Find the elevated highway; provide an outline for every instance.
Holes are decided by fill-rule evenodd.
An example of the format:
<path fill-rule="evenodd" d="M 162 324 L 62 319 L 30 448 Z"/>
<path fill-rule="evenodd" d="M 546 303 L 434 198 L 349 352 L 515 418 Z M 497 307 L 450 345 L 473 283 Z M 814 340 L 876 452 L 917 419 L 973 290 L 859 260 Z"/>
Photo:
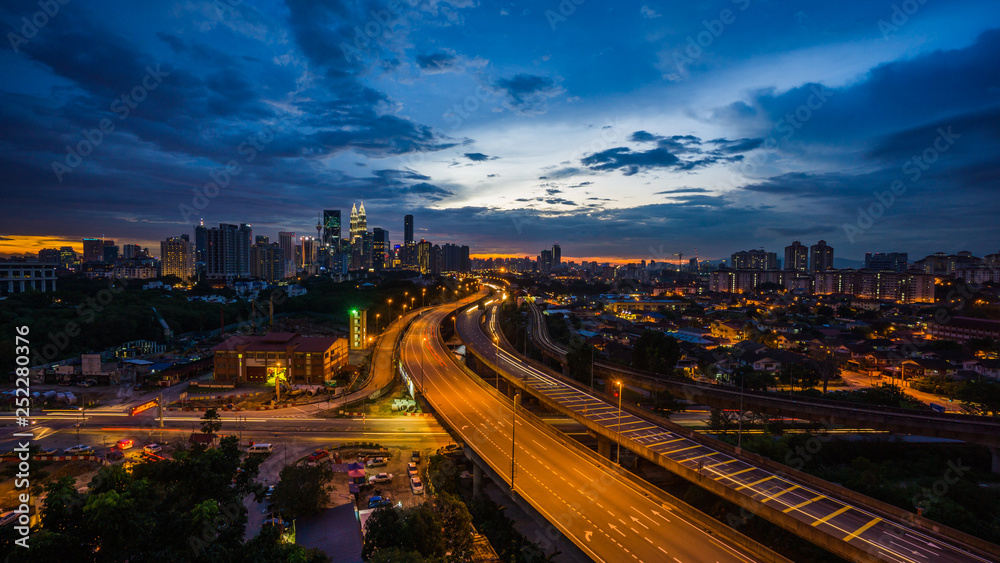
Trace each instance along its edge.
<path fill-rule="evenodd" d="M 610 445 L 615 443 L 739 506 L 850 561 L 936 562 L 986 562 L 1000 559 L 1000 547 L 905 512 L 897 508 L 755 456 L 748 455 L 721 442 L 697 434 L 626 404 L 614 404 L 614 399 L 598 392 L 583 390 L 565 378 L 534 365 L 512 351 L 498 330 L 492 314 L 488 323 L 480 323 L 487 316 L 471 307 L 457 316 L 457 331 L 471 354 L 489 370 L 497 370 L 509 385 L 529 393 L 548 409 L 573 418 L 598 436 L 600 453 L 613 456 Z"/>

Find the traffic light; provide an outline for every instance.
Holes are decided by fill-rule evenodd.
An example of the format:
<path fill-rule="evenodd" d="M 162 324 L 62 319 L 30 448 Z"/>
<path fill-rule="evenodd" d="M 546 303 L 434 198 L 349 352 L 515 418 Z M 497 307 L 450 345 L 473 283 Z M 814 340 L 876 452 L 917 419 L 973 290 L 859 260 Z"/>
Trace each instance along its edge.
<path fill-rule="evenodd" d="M 618 398 L 619 394 L 619 392 L 616 388 L 613 392 L 613 394 L 614 398 Z"/>

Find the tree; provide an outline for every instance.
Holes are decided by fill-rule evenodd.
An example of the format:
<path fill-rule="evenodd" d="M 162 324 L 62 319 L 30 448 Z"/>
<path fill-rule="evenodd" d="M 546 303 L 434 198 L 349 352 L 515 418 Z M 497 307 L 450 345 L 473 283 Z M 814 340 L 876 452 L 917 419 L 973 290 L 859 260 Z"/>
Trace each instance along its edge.
<path fill-rule="evenodd" d="M 686 407 L 685 403 L 680 400 L 670 391 L 654 391 L 654 411 L 664 417 L 669 419 L 672 414 L 676 412 L 683 412 Z"/>
<path fill-rule="evenodd" d="M 840 375 L 840 366 L 833 354 L 826 352 L 819 351 L 814 354 L 811 364 L 820 381 L 822 381 L 822 390 L 823 394 L 827 393 L 828 384 L 831 379 Z"/>
<path fill-rule="evenodd" d="M 969 382 L 958 391 L 957 398 L 963 402 L 963 409 L 973 414 L 988 416 L 1000 416 L 1000 383 L 990 382 Z"/>
<path fill-rule="evenodd" d="M 634 368 L 666 374 L 672 374 L 675 366 L 680 358 L 680 349 L 676 340 L 660 331 L 646 330 L 636 341 L 633 347 L 633 359 L 632 364 Z"/>
<path fill-rule="evenodd" d="M 220 416 L 215 408 L 207 409 L 202 418 L 201 431 L 206 434 L 214 436 L 222 427 L 221 417 Z"/>
<path fill-rule="evenodd" d="M 572 378 L 587 385 L 591 384 L 592 364 L 593 360 L 596 354 L 596 349 L 592 346 L 580 341 L 576 341 L 569 349 L 566 356 L 569 373 Z"/>
<path fill-rule="evenodd" d="M 327 507 L 330 493 L 335 490 L 332 484 L 334 473 L 327 463 L 316 463 L 300 462 L 284 467 L 280 473 L 280 481 L 275 487 L 272 502 L 286 515 L 293 520 L 304 515 L 314 514 Z"/>

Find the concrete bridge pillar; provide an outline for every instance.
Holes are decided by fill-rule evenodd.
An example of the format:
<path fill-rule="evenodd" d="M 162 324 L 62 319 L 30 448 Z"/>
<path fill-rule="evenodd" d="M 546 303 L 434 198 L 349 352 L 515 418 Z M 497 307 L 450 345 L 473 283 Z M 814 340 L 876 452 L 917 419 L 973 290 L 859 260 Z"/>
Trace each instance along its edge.
<path fill-rule="evenodd" d="M 1000 474 L 1000 446 L 990 446 L 989 449 L 992 457 L 991 464 L 991 472 L 994 474 Z"/>
<path fill-rule="evenodd" d="M 599 455 L 604 458 L 611 459 L 612 453 L 612 443 L 609 439 L 599 436 L 598 436 L 597 440 L 598 446 L 597 450 Z"/>
<path fill-rule="evenodd" d="M 473 462 L 473 498 L 480 498 L 482 495 L 482 491 L 483 471 L 479 463 Z"/>

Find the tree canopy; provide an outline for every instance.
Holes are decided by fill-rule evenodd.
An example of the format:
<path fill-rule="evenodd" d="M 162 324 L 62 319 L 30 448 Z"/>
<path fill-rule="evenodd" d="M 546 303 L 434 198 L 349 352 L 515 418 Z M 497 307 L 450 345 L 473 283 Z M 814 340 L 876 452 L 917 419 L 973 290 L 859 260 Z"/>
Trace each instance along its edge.
<path fill-rule="evenodd" d="M 633 359 L 632 364 L 634 368 L 671 375 L 680 357 L 680 349 L 676 340 L 660 331 L 646 330 L 636 341 L 633 348 Z"/>

